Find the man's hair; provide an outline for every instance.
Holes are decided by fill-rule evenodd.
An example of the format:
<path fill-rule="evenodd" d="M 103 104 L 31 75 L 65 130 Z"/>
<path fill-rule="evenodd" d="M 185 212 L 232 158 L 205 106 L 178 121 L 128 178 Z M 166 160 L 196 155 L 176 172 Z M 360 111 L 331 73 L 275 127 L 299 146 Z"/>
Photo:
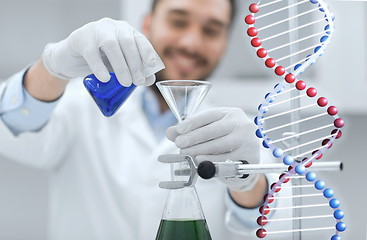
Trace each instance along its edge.
<path fill-rule="evenodd" d="M 231 8 L 231 17 L 230 15 L 231 24 L 231 26 L 234 19 L 236 6 L 235 5 L 235 0 L 227 0 L 230 2 Z M 152 12 L 154 12 L 158 3 L 161 0 L 152 0 L 152 9 L 151 7 Z"/>

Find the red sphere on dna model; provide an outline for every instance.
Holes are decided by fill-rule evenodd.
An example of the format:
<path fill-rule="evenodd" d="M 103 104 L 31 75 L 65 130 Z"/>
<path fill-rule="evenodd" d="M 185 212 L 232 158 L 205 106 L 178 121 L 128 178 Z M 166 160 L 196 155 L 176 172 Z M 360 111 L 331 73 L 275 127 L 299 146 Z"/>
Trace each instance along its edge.
<path fill-rule="evenodd" d="M 265 65 L 269 68 L 273 68 L 274 67 L 276 63 L 274 59 L 273 58 L 269 58 L 265 61 Z"/>
<path fill-rule="evenodd" d="M 285 80 L 287 83 L 293 83 L 295 80 L 296 79 L 294 75 L 290 73 L 286 75 Z"/>
<path fill-rule="evenodd" d="M 281 76 L 285 73 L 285 68 L 281 66 L 279 66 L 275 68 L 275 71 L 276 75 Z"/>
<path fill-rule="evenodd" d="M 323 146 L 327 145 L 330 141 L 330 139 L 326 139 L 322 141 L 322 146 Z M 332 145 L 331 143 L 328 147 L 328 149 L 332 147 Z"/>
<path fill-rule="evenodd" d="M 317 94 L 317 90 L 315 88 L 311 87 L 309 88 L 308 88 L 306 92 L 309 97 L 315 97 Z"/>
<path fill-rule="evenodd" d="M 264 206 L 262 206 L 259 208 L 259 212 L 262 214 L 267 215 L 270 211 L 268 205 L 265 209 L 264 211 Z"/>
<path fill-rule="evenodd" d="M 251 45 L 254 47 L 259 47 L 261 44 L 261 40 L 258 38 L 256 37 L 251 40 Z"/>
<path fill-rule="evenodd" d="M 344 120 L 340 118 L 337 118 L 334 122 L 334 126 L 338 128 L 342 128 L 344 125 Z"/>
<path fill-rule="evenodd" d="M 258 30 L 254 27 L 252 27 L 247 30 L 247 34 L 252 37 L 256 36 L 258 32 Z"/>
<path fill-rule="evenodd" d="M 290 179 L 291 178 L 286 178 L 283 183 L 287 183 Z M 279 177 L 280 180 L 285 174 L 286 173 L 282 173 Z"/>
<path fill-rule="evenodd" d="M 300 82 L 299 80 L 296 84 L 296 88 L 299 90 L 304 90 L 306 87 L 306 83 L 305 82 L 300 80 Z"/>
<path fill-rule="evenodd" d="M 258 4 L 254 3 L 250 5 L 249 8 L 250 12 L 255 13 L 257 13 L 258 12 L 260 8 L 259 8 Z"/>
<path fill-rule="evenodd" d="M 262 228 L 261 228 L 257 230 L 256 235 L 258 238 L 262 238 L 266 237 L 267 233 L 266 235 L 266 230 Z"/>
<path fill-rule="evenodd" d="M 263 58 L 267 56 L 267 51 L 263 48 L 261 48 L 257 50 L 257 55 L 259 58 Z"/>
<path fill-rule="evenodd" d="M 252 15 L 247 15 L 245 18 L 245 22 L 250 25 L 255 23 L 255 17 Z"/>
<path fill-rule="evenodd" d="M 334 135 L 337 133 L 336 137 L 334 138 L 339 139 L 342 135 L 342 133 L 339 129 L 339 131 L 337 134 L 338 129 L 333 129 L 335 130 L 332 130 L 331 134 Z"/>
<path fill-rule="evenodd" d="M 317 101 L 317 102 L 320 107 L 324 107 L 328 104 L 328 100 L 324 97 L 320 97 Z"/>
<path fill-rule="evenodd" d="M 333 116 L 337 114 L 338 113 L 338 109 L 334 106 L 330 106 L 327 111 L 329 115 Z"/>
<path fill-rule="evenodd" d="M 275 192 L 279 192 L 281 189 L 280 185 L 279 187 L 278 185 L 275 191 Z M 275 185 L 277 183 L 273 183 L 270 188 L 272 189 Z"/>
<path fill-rule="evenodd" d="M 311 167 L 313 162 L 310 162 L 304 166 L 307 168 Z"/>
<path fill-rule="evenodd" d="M 269 203 L 273 202 L 274 200 L 273 196 L 269 196 L 269 194 L 267 194 L 263 197 L 265 202 L 266 199 L 269 199 Z"/>
<path fill-rule="evenodd" d="M 261 216 L 257 218 L 257 222 L 259 226 L 263 226 L 267 224 L 267 218 L 265 216 Z"/>

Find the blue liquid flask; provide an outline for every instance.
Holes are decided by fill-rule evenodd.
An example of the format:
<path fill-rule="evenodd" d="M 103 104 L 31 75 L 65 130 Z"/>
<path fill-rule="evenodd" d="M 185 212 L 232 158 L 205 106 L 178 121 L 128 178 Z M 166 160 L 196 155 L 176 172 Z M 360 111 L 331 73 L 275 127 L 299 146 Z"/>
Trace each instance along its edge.
<path fill-rule="evenodd" d="M 131 84 L 131 86 L 127 87 L 122 86 L 118 81 L 114 73 L 110 73 L 111 77 L 108 82 L 104 83 L 98 80 L 94 74 L 89 75 L 85 77 L 83 81 L 84 85 L 95 101 L 97 105 L 103 114 L 104 116 L 108 117 L 114 115 L 115 113 L 121 106 L 136 88 L 135 84 Z"/>

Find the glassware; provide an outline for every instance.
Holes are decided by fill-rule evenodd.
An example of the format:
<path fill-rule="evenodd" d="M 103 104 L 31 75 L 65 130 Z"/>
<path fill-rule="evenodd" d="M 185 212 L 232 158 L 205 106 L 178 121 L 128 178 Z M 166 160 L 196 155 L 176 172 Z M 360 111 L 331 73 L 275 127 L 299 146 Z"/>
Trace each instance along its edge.
<path fill-rule="evenodd" d="M 175 189 L 170 189 L 163 214 L 157 234 L 156 240 L 212 240 L 203 211 L 194 185 L 193 185 Z M 178 170 L 182 169 L 182 165 L 176 163 L 172 164 L 172 173 L 174 173 L 176 169 Z M 172 180 L 182 180 L 182 177 L 172 174 Z"/>
<path fill-rule="evenodd" d="M 157 234 L 156 240 L 212 240 L 210 233 L 194 184 L 195 180 L 189 184 L 180 184 L 182 185 L 169 184 L 165 185 L 169 192 L 165 207 Z M 155 83 L 165 100 L 179 122 L 181 122 L 195 112 L 201 103 L 212 84 L 206 81 L 182 80 L 168 80 Z M 185 174 L 179 174 L 184 169 L 189 169 L 188 162 L 184 161 L 171 163 L 171 177 L 172 183 L 187 183 Z"/>
<path fill-rule="evenodd" d="M 135 89 L 136 87 L 133 83 L 128 87 L 122 86 L 118 81 L 114 73 L 110 73 L 111 77 L 108 82 L 104 83 L 98 80 L 94 74 L 89 75 L 85 77 L 83 81 L 84 85 L 95 101 L 97 105 L 103 114 L 104 116 L 108 117 L 114 115 Z"/>
<path fill-rule="evenodd" d="M 197 110 L 207 93 L 210 89 L 212 85 L 211 83 L 206 81 L 190 80 L 167 80 L 155 83 L 168 105 L 171 110 L 179 122 L 183 121 L 185 119 Z"/>

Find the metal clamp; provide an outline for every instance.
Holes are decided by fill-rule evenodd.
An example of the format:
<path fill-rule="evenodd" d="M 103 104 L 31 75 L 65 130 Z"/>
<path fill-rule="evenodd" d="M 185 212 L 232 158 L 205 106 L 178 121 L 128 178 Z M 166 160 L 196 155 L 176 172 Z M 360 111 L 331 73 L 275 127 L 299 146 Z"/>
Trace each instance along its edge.
<path fill-rule="evenodd" d="M 189 176 L 189 177 L 188 181 L 162 181 L 158 184 L 160 188 L 171 189 L 177 189 L 182 188 L 188 186 L 193 186 L 196 182 L 198 174 L 197 173 L 197 167 L 194 161 L 191 156 L 187 155 L 177 154 L 167 154 L 165 155 L 161 155 L 158 157 L 158 161 L 164 163 L 178 163 L 187 162 L 189 166 L 189 168 L 182 169 L 176 170 L 172 173 L 176 176 Z"/>
<path fill-rule="evenodd" d="M 172 173 L 176 176 L 189 176 L 188 181 L 162 181 L 159 183 L 159 187 L 167 189 L 177 189 L 195 185 L 198 175 L 204 179 L 210 179 L 214 177 L 219 178 L 226 178 L 241 177 L 246 174 L 263 173 L 279 173 L 287 170 L 287 166 L 283 163 L 263 164 L 247 164 L 246 161 L 230 161 L 230 160 L 219 162 L 204 161 L 197 165 L 191 156 L 180 154 L 167 154 L 158 156 L 158 160 L 163 163 L 181 163 L 188 162 L 188 168 L 177 169 Z M 344 165 L 340 162 L 317 162 L 313 164 L 313 170 L 326 171 L 341 171 Z"/>

